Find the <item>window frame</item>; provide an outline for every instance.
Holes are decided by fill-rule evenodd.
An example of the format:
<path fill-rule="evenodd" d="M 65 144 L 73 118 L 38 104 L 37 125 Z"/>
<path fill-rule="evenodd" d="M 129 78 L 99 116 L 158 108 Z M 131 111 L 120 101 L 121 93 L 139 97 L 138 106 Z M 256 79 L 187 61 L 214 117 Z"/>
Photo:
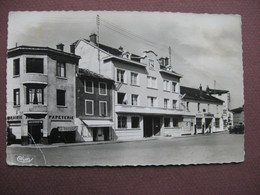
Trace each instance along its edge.
<path fill-rule="evenodd" d="M 13 89 L 13 105 L 16 106 L 20 106 L 20 88 L 15 88 L 17 89 Z M 18 92 L 18 95 L 15 93 Z"/>
<path fill-rule="evenodd" d="M 177 88 L 177 83 L 173 81 L 170 83 L 172 83 L 171 86 L 171 91 L 174 93 L 178 92 L 177 91 L 176 86 Z"/>
<path fill-rule="evenodd" d="M 27 86 L 26 89 L 26 104 L 29 105 L 44 105 L 44 88 L 38 87 Z M 30 90 L 34 90 L 34 94 L 33 92 L 32 96 L 36 96 L 35 95 L 36 93 L 38 103 L 34 103 L 34 97 L 33 98 L 32 100 L 30 97 Z M 38 95 L 37 90 L 40 90 L 41 94 L 40 92 L 41 96 L 41 100 L 40 102 L 41 102 L 40 104 L 38 99 L 37 93 Z"/>
<path fill-rule="evenodd" d="M 106 96 L 107 94 L 108 89 L 107 84 L 106 82 L 99 82 L 99 95 L 101 95 Z M 103 95 L 101 92 L 101 84 L 105 84 L 105 92 Z"/>
<path fill-rule="evenodd" d="M 139 86 L 140 85 L 139 82 L 139 74 L 135 72 L 130 72 L 130 84 L 134 86 Z M 132 75 L 136 75 L 136 80 L 135 78 L 136 83 L 133 83 L 132 76 Z"/>
<path fill-rule="evenodd" d="M 220 118 L 215 118 L 215 128 L 218 129 L 220 128 Z M 217 123 L 217 121 L 218 121 L 218 122 Z"/>
<path fill-rule="evenodd" d="M 121 92 L 117 92 L 117 104 L 120 105 L 127 105 L 128 104 L 127 95 L 126 93 Z M 118 95 L 120 94 L 124 94 L 124 99 L 123 97 L 122 103 L 119 103 L 118 99 L 119 101 Z"/>
<path fill-rule="evenodd" d="M 131 94 L 131 105 L 134 106 L 138 106 L 139 104 L 139 95 L 135 94 Z M 133 104 L 133 97 L 136 97 L 136 104 Z"/>
<path fill-rule="evenodd" d="M 59 107 L 65 107 L 66 105 L 66 90 L 58 89 L 56 89 L 56 105 Z M 58 100 L 61 98 L 58 98 L 58 92 L 63 92 L 64 94 L 64 105 L 62 104 L 58 104 Z"/>
<path fill-rule="evenodd" d="M 136 129 L 140 128 L 140 117 L 138 116 L 131 116 L 131 127 L 132 129 Z M 133 118 L 138 118 L 138 126 L 137 127 L 133 127 Z"/>
<path fill-rule="evenodd" d="M 148 102 L 148 107 L 157 107 L 157 97 L 149 96 L 147 96 Z M 151 105 L 150 103 L 149 99 L 150 101 L 151 99 Z M 153 105 L 152 103 L 153 101 Z"/>
<path fill-rule="evenodd" d="M 171 126 L 171 118 L 169 117 L 164 117 L 164 127 L 166 128 L 170 128 Z M 166 119 L 170 120 L 167 122 L 169 122 L 167 127 L 165 124 L 166 124 Z"/>
<path fill-rule="evenodd" d="M 164 78 L 163 83 L 163 90 L 169 92 L 170 92 L 170 81 L 169 80 L 165 80 Z"/>
<path fill-rule="evenodd" d="M 125 116 L 119 115 L 121 116 L 117 116 L 117 128 L 120 129 L 127 129 L 127 116 Z M 125 127 L 122 126 L 123 122 L 122 124 L 123 121 L 121 121 L 121 125 L 119 127 L 119 120 L 120 122 L 119 117 L 120 119 L 125 118 Z"/>
<path fill-rule="evenodd" d="M 26 60 L 26 73 L 28 73 L 31 74 L 29 73 L 36 74 L 44 74 L 44 58 L 39 58 L 31 57 L 27 57 Z M 42 65 L 41 69 L 42 68 L 41 70 L 43 71 L 39 71 L 37 72 L 38 71 L 33 72 L 33 71 L 28 72 L 29 70 L 27 69 L 30 69 L 29 66 L 30 65 L 28 61 L 31 60 L 41 60 L 42 62 L 41 67 Z"/>
<path fill-rule="evenodd" d="M 120 69 L 116 69 L 116 82 L 121 83 L 125 83 L 126 85 L 127 81 L 126 74 L 126 70 Z M 122 82 L 120 78 L 119 80 L 118 74 L 119 76 L 118 72 L 123 72 L 123 78 L 122 76 L 123 80 Z M 120 75 L 122 75 L 121 73 Z"/>
<path fill-rule="evenodd" d="M 56 76 L 62 78 L 66 78 L 66 63 L 65 62 L 57 61 L 56 64 Z M 64 75 L 61 75 L 62 64 L 64 67 Z M 59 74 L 60 72 L 60 76 Z"/>
<path fill-rule="evenodd" d="M 94 81 L 93 80 L 87 81 L 87 79 L 84 79 L 84 93 L 93 94 L 94 94 Z M 91 91 L 87 91 L 86 88 L 87 90 L 87 82 L 91 82 L 92 83 L 91 86 Z"/>
<path fill-rule="evenodd" d="M 173 99 L 172 102 L 172 109 L 175 109 L 176 111 L 177 107 L 177 100 Z"/>
<path fill-rule="evenodd" d="M 85 101 L 85 115 L 92 116 L 94 115 L 94 100 L 86 99 L 85 99 L 84 103 Z M 87 106 L 86 102 L 91 102 L 92 106 L 91 112 L 93 112 L 91 114 L 87 113 Z"/>
<path fill-rule="evenodd" d="M 164 99 L 164 108 L 167 109 L 169 108 L 169 99 L 165 98 Z M 165 108 L 165 104 L 166 102 L 166 106 Z"/>
<path fill-rule="evenodd" d="M 152 76 L 147 76 L 147 88 L 156 89 L 158 89 L 157 78 Z M 153 80 L 155 82 L 153 86 Z"/>
<path fill-rule="evenodd" d="M 13 60 L 13 76 L 15 77 L 20 76 L 20 58 L 17 58 Z M 18 74 L 15 74 L 17 68 L 18 66 Z M 17 62 L 19 63 L 16 63 Z"/>
<path fill-rule="evenodd" d="M 107 101 L 99 101 L 99 116 L 105 117 L 108 116 L 107 103 Z M 105 103 L 106 107 L 105 106 L 106 111 L 105 109 L 106 112 L 105 115 L 102 115 L 101 110 L 101 104 L 104 103 Z"/>

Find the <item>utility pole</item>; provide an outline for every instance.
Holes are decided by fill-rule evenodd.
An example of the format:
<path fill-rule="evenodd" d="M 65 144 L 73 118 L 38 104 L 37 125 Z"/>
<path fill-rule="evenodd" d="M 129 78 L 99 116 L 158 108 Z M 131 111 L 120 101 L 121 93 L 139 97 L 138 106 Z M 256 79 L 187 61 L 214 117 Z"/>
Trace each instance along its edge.
<path fill-rule="evenodd" d="M 99 32 L 100 18 L 98 14 L 96 17 L 97 32 L 97 40 L 98 52 L 98 56 L 99 70 L 99 75 L 101 73 L 100 66 L 100 55 L 99 42 L 99 38 L 100 40 L 99 35 L 100 37 Z"/>

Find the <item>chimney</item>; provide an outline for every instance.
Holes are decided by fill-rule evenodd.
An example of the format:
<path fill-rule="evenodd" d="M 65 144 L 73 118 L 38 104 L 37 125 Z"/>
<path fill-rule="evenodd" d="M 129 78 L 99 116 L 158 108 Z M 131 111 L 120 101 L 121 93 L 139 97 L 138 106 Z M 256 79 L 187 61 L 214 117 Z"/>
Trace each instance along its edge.
<path fill-rule="evenodd" d="M 64 49 L 64 44 L 60 43 L 61 44 L 56 45 L 57 49 L 63 51 Z"/>
<path fill-rule="evenodd" d="M 71 45 L 70 46 L 70 52 L 74 54 L 75 54 L 75 45 L 73 44 Z"/>
<path fill-rule="evenodd" d="M 202 96 L 202 85 L 200 83 L 199 91 L 200 89 L 200 94 L 198 95 Z"/>
<path fill-rule="evenodd" d="M 206 92 L 209 94 L 209 86 L 207 84 Z"/>
<path fill-rule="evenodd" d="M 167 56 L 165 59 L 165 66 L 168 66 L 169 64 L 169 58 Z"/>
<path fill-rule="evenodd" d="M 97 44 L 97 35 L 94 33 L 89 36 L 91 42 L 95 44 Z"/>
<path fill-rule="evenodd" d="M 123 47 L 121 46 L 117 49 L 121 52 L 123 52 Z"/>

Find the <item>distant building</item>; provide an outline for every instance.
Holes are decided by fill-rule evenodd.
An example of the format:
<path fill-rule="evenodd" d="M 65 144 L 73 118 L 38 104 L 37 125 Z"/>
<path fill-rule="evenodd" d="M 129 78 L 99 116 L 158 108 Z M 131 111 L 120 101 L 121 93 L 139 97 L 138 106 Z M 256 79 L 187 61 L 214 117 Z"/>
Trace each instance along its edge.
<path fill-rule="evenodd" d="M 24 145 L 31 143 L 49 143 L 57 141 L 59 137 L 64 142 L 75 142 L 75 133 L 77 128 L 74 124 L 75 114 L 75 75 L 76 67 L 80 58 L 74 54 L 63 52 L 63 44 L 59 44 L 56 49 L 45 47 L 19 46 L 8 50 L 7 69 L 7 125 L 11 130 L 16 139 L 16 143 L 20 143 Z"/>
<path fill-rule="evenodd" d="M 77 141 L 105 141 L 114 139 L 115 134 L 113 130 L 113 101 L 112 97 L 114 88 L 114 80 L 108 79 L 101 75 L 93 72 L 87 69 L 83 69 L 79 68 L 76 78 L 76 116 L 75 123 L 78 127 L 78 131 L 80 136 Z"/>
<path fill-rule="evenodd" d="M 160 58 L 152 51 L 145 51 L 141 57 L 126 51 L 121 47 L 117 49 L 102 44 L 98 44 L 96 35 L 92 34 L 89 40 L 84 39 L 77 41 L 71 45 L 72 49 L 77 55 L 81 56 L 79 63 L 80 68 L 88 69 L 93 72 L 103 75 L 107 78 L 112 79 L 115 83 L 115 89 L 113 94 L 114 124 L 115 138 L 123 140 L 126 139 L 139 139 L 144 137 L 159 136 L 173 136 L 180 133 L 182 118 L 184 113 L 180 104 L 180 83 L 181 75 L 172 70 L 168 58 Z"/>
<path fill-rule="evenodd" d="M 199 87 L 199 89 L 181 86 L 182 104 L 186 112 L 190 114 L 190 116 L 183 119 L 187 121 L 186 125 L 188 128 L 192 127 L 192 134 L 199 134 L 219 132 L 224 130 L 223 111 L 223 100 L 218 99 L 208 94 L 206 91 L 202 90 L 202 86 Z"/>
<path fill-rule="evenodd" d="M 233 115 L 234 126 L 243 124 L 244 126 L 244 106 L 237 108 L 230 111 L 234 114 Z"/>

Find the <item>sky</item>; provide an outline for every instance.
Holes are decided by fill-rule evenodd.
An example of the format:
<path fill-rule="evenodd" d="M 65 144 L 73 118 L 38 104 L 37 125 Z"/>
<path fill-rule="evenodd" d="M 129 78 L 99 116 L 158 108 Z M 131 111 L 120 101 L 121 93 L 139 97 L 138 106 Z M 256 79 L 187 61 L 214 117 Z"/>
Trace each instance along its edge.
<path fill-rule="evenodd" d="M 231 94 L 231 101 L 230 108 L 236 108 L 244 105 L 243 94 L 243 80 L 242 47 L 241 20 L 240 15 L 208 14 L 176 13 L 166 12 L 129 12 L 81 11 L 77 12 L 73 11 L 69 12 L 63 11 L 53 11 L 51 12 L 10 12 L 8 26 L 8 49 L 15 47 L 17 45 L 44 46 L 55 48 L 58 43 L 65 43 L 65 51 L 69 52 L 69 45 L 78 40 L 84 38 L 89 39 L 90 33 L 97 33 L 97 25 L 96 18 L 99 14 L 99 33 L 100 43 L 116 48 L 122 47 L 129 52 L 139 55 L 143 55 L 143 51 L 150 50 L 154 51 L 159 57 L 169 57 L 171 53 L 172 69 L 182 75 L 181 85 L 191 87 L 198 88 L 201 84 L 204 90 L 208 84 L 209 88 L 214 88 L 214 81 L 217 89 L 229 90 Z M 169 47 L 172 49 L 169 53 Z"/>

